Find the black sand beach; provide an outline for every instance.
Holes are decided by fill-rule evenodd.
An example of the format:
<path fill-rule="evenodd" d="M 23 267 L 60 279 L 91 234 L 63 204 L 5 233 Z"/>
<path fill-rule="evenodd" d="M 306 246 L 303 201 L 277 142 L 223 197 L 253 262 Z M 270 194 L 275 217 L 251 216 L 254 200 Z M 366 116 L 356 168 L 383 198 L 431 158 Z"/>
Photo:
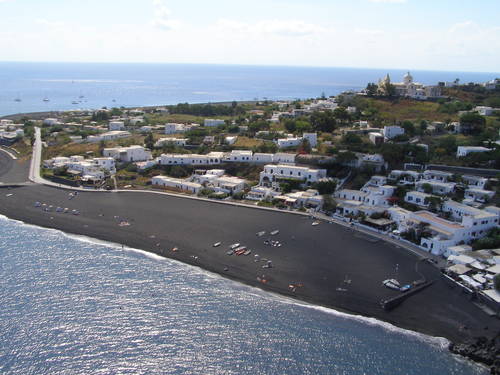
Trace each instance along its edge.
<path fill-rule="evenodd" d="M 309 302 L 356 314 L 377 318 L 400 327 L 436 336 L 440 336 L 459 343 L 476 336 L 495 336 L 500 331 L 500 321 L 487 315 L 473 304 L 460 290 L 445 283 L 438 269 L 407 250 L 393 244 L 340 225 L 323 222 L 313 227 L 310 217 L 283 212 L 236 206 L 167 195 L 137 192 L 80 192 L 71 200 L 68 190 L 32 184 L 27 186 L 9 187 L 0 185 L 0 214 L 28 223 L 104 240 L 152 252 L 209 270 L 247 284 Z M 394 277 L 404 284 L 423 278 L 434 281 L 432 285 L 421 292 L 412 296 L 392 311 L 384 311 L 379 301 L 400 294 L 383 286 L 381 281 Z M 28 162 L 9 160 L 4 152 L 0 151 L 0 181 L 6 184 L 27 181 L 29 171 Z M 227 255 L 228 246 L 239 242 L 253 251 L 249 256 Z M 57 207 L 79 210 L 79 215 L 54 211 Z M 54 206 L 50 213 L 35 205 L 35 201 Z M 281 241 L 282 247 L 273 247 L 263 243 L 268 239 Z M 263 259 L 272 260 L 273 268 L 262 268 L 266 263 Z M 261 231 L 267 231 L 261 238 L 255 234 Z M 274 230 L 280 230 L 276 236 L 268 234 Z M 212 247 L 215 242 L 222 242 L 220 247 Z M 257 253 L 262 261 L 254 262 Z"/>
<path fill-rule="evenodd" d="M 466 296 L 444 282 L 438 270 L 404 249 L 336 224 L 322 223 L 315 227 L 307 216 L 227 205 L 156 194 L 144 193 L 84 192 L 69 200 L 68 190 L 35 185 L 0 190 L 0 214 L 28 223 L 92 237 L 150 251 L 200 267 L 248 284 L 310 302 L 387 321 L 397 326 L 460 342 L 469 337 L 494 335 L 500 327 L 499 320 L 489 317 L 469 301 Z M 394 277 L 406 284 L 421 278 L 421 274 L 435 282 L 430 287 L 411 297 L 391 312 L 385 312 L 379 304 L 382 299 L 399 294 L 381 285 L 383 280 Z M 33 205 L 37 201 L 50 205 L 79 210 L 80 214 L 45 212 Z M 225 255 L 229 245 L 237 242 L 253 250 L 250 256 Z M 265 262 L 254 262 L 254 254 L 272 261 L 273 269 L 262 268 Z M 282 247 L 272 247 L 264 244 L 264 240 L 269 238 L 281 241 Z M 269 232 L 279 228 L 279 234 L 270 237 Z M 260 231 L 268 232 L 262 238 L 255 235 Z M 219 247 L 211 246 L 219 240 L 223 244 Z M 292 290 L 290 284 L 301 285 Z"/>

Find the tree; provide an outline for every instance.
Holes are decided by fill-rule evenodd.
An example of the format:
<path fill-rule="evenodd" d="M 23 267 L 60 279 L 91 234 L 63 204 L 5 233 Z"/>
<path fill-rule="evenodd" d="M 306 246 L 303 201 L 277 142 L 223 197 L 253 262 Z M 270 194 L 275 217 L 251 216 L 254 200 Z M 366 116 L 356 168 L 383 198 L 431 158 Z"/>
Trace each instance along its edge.
<path fill-rule="evenodd" d="M 147 134 L 144 140 L 145 147 L 151 150 L 153 149 L 154 145 L 154 138 L 152 133 L 151 132 Z"/>
<path fill-rule="evenodd" d="M 287 131 L 291 133 L 294 133 L 296 129 L 296 124 L 295 120 L 292 120 L 290 119 L 285 121 L 284 125 Z"/>
<path fill-rule="evenodd" d="M 99 142 L 98 149 L 98 153 L 99 155 L 103 155 L 103 153 L 105 146 L 105 142 L 106 141 L 102 140 Z"/>
<path fill-rule="evenodd" d="M 467 135 L 478 135 L 483 129 L 486 123 L 486 121 L 484 117 L 475 112 L 469 112 L 464 114 L 460 118 L 460 123 L 462 132 Z"/>
<path fill-rule="evenodd" d="M 353 161 L 357 159 L 356 154 L 350 151 L 345 151 L 347 152 L 339 152 L 337 156 L 336 157 L 336 161 L 340 164 L 348 164 Z"/>
<path fill-rule="evenodd" d="M 495 275 L 493 281 L 494 279 L 494 286 L 497 291 L 500 292 L 500 273 Z"/>
<path fill-rule="evenodd" d="M 346 144 L 358 144 L 362 143 L 362 140 L 357 134 L 353 133 L 346 133 L 342 138 L 342 142 Z"/>
<path fill-rule="evenodd" d="M 428 183 L 424 183 L 423 185 L 422 183 L 422 188 L 426 194 L 431 194 L 433 190 L 431 185 Z"/>
<path fill-rule="evenodd" d="M 350 115 L 347 111 L 345 107 L 337 107 L 333 112 L 333 116 L 334 114 L 335 118 L 342 122 L 344 122 L 350 119 Z"/>
<path fill-rule="evenodd" d="M 335 212 L 336 211 L 337 203 L 332 197 L 331 195 L 327 194 L 325 195 L 323 195 L 323 205 L 322 207 L 325 212 L 330 214 Z"/>
<path fill-rule="evenodd" d="M 408 120 L 404 120 L 401 126 L 405 131 L 405 135 L 406 134 L 410 137 L 414 136 L 416 131 L 414 124 L 410 121 Z"/>
<path fill-rule="evenodd" d="M 324 132 L 332 132 L 336 127 L 337 123 L 334 115 L 332 111 L 328 110 L 329 111 L 320 112 L 318 111 L 313 113 L 310 117 L 310 121 L 314 130 Z"/>
<path fill-rule="evenodd" d="M 371 97 L 376 95 L 377 94 L 378 86 L 374 83 L 368 83 L 368 84 L 366 88 L 366 94 Z"/>
<path fill-rule="evenodd" d="M 312 148 L 309 141 L 307 139 L 303 139 L 297 150 L 297 153 L 300 154 L 310 154 L 312 150 Z"/>
<path fill-rule="evenodd" d="M 313 129 L 312 128 L 311 124 L 307 121 L 302 120 L 298 120 L 295 122 L 296 132 L 299 133 L 309 132 Z"/>
<path fill-rule="evenodd" d="M 394 97 L 396 94 L 396 89 L 394 85 L 389 82 L 386 82 L 384 85 L 383 89 L 385 93 L 386 96 L 390 98 Z"/>
<path fill-rule="evenodd" d="M 336 186 L 336 182 L 333 180 L 329 180 L 325 181 L 322 181 L 316 182 L 313 186 L 314 189 L 318 190 L 319 194 L 324 195 L 328 194 L 332 194 L 335 192 Z"/>

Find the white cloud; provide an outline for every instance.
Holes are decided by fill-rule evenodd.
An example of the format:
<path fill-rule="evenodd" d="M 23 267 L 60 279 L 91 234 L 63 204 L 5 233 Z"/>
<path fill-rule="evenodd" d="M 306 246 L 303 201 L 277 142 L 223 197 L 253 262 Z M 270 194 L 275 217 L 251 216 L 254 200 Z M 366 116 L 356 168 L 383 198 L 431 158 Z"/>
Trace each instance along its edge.
<path fill-rule="evenodd" d="M 408 1 L 406 0 L 369 0 L 369 2 L 376 3 L 405 3 Z"/>
<path fill-rule="evenodd" d="M 226 19 L 221 19 L 216 22 L 215 28 L 221 31 L 227 31 L 241 33 L 265 35 L 274 35 L 290 37 L 300 37 L 332 31 L 331 29 L 316 25 L 307 23 L 300 20 L 280 20 L 276 19 L 272 20 L 263 20 L 253 24 Z"/>
<path fill-rule="evenodd" d="M 171 11 L 167 7 L 163 0 L 153 0 L 153 4 L 155 8 L 155 15 L 153 20 L 152 25 L 163 30 L 170 30 L 177 29 L 180 25 L 180 21 L 171 18 Z"/>

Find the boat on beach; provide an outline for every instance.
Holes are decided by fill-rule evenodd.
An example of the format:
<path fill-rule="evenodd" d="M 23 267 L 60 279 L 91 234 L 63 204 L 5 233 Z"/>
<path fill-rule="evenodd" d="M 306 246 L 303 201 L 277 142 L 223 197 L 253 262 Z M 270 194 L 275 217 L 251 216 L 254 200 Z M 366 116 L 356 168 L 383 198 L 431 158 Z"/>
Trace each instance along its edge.
<path fill-rule="evenodd" d="M 393 279 L 387 279 L 382 282 L 384 286 L 390 289 L 401 291 L 401 286 L 399 282 L 397 280 Z"/>
<path fill-rule="evenodd" d="M 221 242 L 217 242 L 213 244 L 213 247 L 217 247 L 221 245 Z"/>

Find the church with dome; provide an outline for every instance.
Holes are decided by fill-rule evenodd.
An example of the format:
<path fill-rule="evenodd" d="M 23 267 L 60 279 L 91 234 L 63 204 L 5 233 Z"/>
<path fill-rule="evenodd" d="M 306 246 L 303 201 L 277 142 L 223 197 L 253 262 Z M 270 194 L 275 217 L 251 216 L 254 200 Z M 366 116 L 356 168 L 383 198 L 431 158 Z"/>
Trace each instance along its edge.
<path fill-rule="evenodd" d="M 394 87 L 396 96 L 406 97 L 416 99 L 423 99 L 441 97 L 441 88 L 438 86 L 426 86 L 420 83 L 413 81 L 413 78 L 409 71 L 403 77 L 403 82 L 391 83 L 389 73 L 384 78 L 379 80 L 378 85 L 378 89 L 377 91 L 379 95 L 388 95 L 387 88 L 391 85 Z"/>

